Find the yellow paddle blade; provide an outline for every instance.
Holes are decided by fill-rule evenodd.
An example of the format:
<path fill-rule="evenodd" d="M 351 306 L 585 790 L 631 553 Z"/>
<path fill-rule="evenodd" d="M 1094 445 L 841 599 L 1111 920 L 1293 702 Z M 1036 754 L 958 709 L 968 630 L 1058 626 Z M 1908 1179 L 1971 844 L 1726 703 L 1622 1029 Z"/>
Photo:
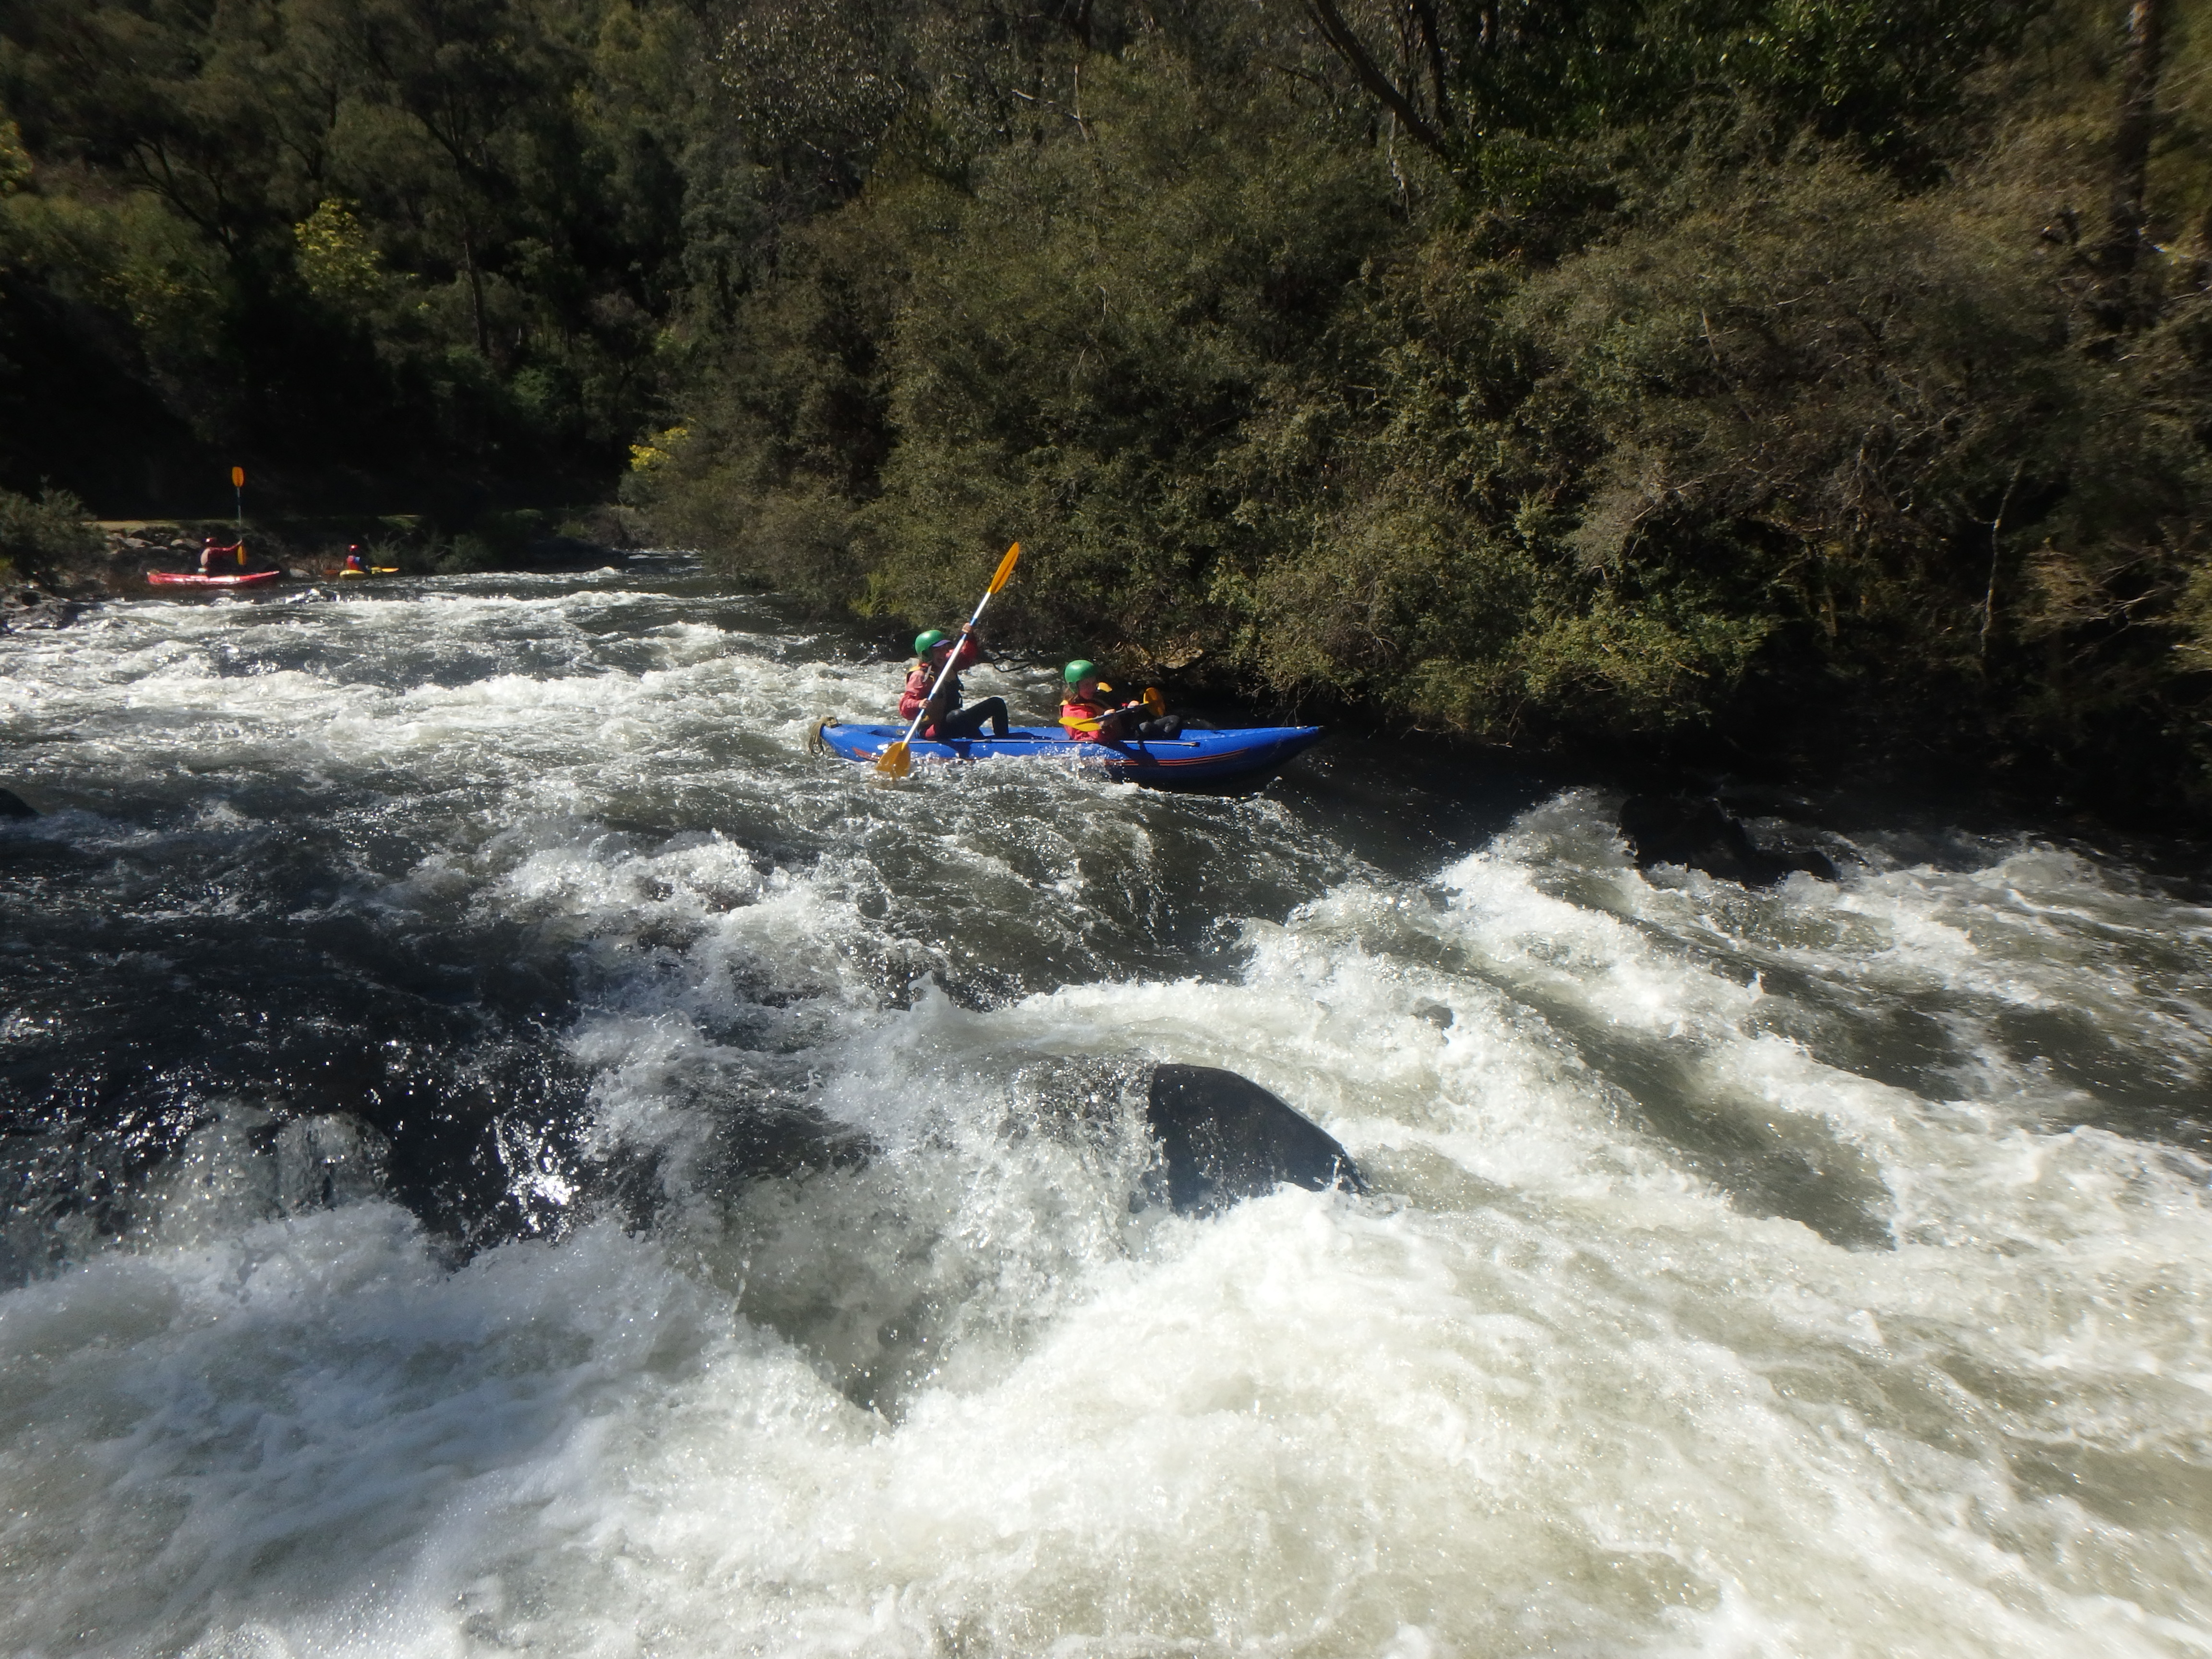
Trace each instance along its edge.
<path fill-rule="evenodd" d="M 995 594 L 1005 586 L 1013 573 L 1021 551 L 1021 544 L 1018 541 L 1012 544 L 998 567 L 987 591 L 987 594 Z"/>
<path fill-rule="evenodd" d="M 875 770 L 893 777 L 904 777 L 910 773 L 912 763 L 908 744 L 902 739 L 890 744 L 878 759 Z"/>
<path fill-rule="evenodd" d="M 1143 705 L 1157 717 L 1165 713 L 1164 698 L 1158 687 L 1146 687 L 1140 700 Z"/>

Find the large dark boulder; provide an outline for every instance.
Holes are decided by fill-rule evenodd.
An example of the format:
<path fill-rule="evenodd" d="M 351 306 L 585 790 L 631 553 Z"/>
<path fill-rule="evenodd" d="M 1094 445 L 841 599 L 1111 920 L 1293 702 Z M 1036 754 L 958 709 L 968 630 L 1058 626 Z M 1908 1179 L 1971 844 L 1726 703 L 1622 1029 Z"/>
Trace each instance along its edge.
<path fill-rule="evenodd" d="M 1233 1073 L 1209 1067 L 1166 1063 L 1157 1067 L 1151 1083 L 1146 1118 L 1163 1150 L 1168 1200 L 1178 1213 L 1215 1213 L 1245 1198 L 1264 1195 L 1285 1182 L 1316 1191 L 1339 1186 L 1357 1194 L 1367 1191 L 1366 1184 L 1347 1152 L 1330 1136 L 1266 1089 Z"/>
<path fill-rule="evenodd" d="M 1816 849 L 1796 848 L 1765 848 L 1753 842 L 1746 827 L 1711 797 L 1639 795 L 1629 798 L 1621 809 L 1620 828 L 1641 871 L 1656 865 L 1677 865 L 1748 886 L 1771 885 L 1796 871 L 1832 882 L 1839 878 L 1833 863 Z"/>
<path fill-rule="evenodd" d="M 27 586 L 0 595 L 0 632 L 44 629 L 52 629 L 67 627 L 76 619 L 82 607 L 74 600 L 35 586 Z"/>

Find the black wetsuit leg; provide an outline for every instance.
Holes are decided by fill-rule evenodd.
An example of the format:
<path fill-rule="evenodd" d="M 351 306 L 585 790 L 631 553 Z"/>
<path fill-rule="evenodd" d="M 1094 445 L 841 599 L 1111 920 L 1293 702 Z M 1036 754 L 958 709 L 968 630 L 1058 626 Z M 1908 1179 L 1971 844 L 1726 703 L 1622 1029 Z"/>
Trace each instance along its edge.
<path fill-rule="evenodd" d="M 992 737 L 1005 738 L 1009 731 L 1007 706 L 1003 697 L 991 696 L 969 705 L 935 722 L 934 737 L 939 740 L 970 739 L 980 736 L 987 722 L 992 728 Z"/>

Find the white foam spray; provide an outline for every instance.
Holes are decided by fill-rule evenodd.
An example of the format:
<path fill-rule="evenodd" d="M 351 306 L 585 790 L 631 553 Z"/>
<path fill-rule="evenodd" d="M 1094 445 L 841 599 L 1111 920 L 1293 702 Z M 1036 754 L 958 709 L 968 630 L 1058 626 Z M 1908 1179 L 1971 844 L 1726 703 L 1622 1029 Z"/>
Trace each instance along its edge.
<path fill-rule="evenodd" d="M 1015 767 L 883 789 L 802 752 L 811 717 L 873 714 L 890 674 L 780 632 L 769 612 L 600 580 L 470 584 L 313 608 L 132 605 L 36 644 L 0 690 L 0 718 L 80 848 L 234 834 L 323 788 L 365 815 L 343 906 L 537 930 L 586 966 L 568 1051 L 592 1075 L 595 1149 L 655 1158 L 663 1205 L 645 1229 L 607 1214 L 562 1241 L 504 1243 L 458 1266 L 374 1188 L 377 1148 L 342 1123 L 264 1147 L 250 1102 L 223 1104 L 149 1200 L 141 1231 L 0 1297 L 0 1649 L 27 1654 L 582 1654 L 2192 1655 L 2212 1650 L 2212 1241 L 2203 1162 L 2131 1123 L 2204 1083 L 2203 913 L 2076 854 L 2020 842 L 1944 868 L 1868 845 L 1840 887 L 1798 878 L 1765 895 L 1631 867 L 1595 794 L 1547 801 L 1486 848 L 1407 881 L 1310 832 L 1284 799 L 1175 799 Z M 1161 1058 L 1229 1066 L 1277 1091 L 1346 1142 L 1376 1185 L 1370 1200 L 1285 1191 L 1206 1222 L 1132 1211 L 1143 1066 Z M 750 1128 L 778 1112 L 832 1137 L 763 1175 Z M 1225 934 L 1192 916 L 1240 892 Z"/>

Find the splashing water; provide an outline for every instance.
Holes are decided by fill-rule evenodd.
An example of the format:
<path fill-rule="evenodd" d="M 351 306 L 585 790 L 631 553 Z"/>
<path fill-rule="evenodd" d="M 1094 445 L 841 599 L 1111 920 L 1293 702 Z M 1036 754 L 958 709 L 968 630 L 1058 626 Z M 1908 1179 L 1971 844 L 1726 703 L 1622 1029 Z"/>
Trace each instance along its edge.
<path fill-rule="evenodd" d="M 0 830 L 0 1648 L 26 1654 L 1232 1654 L 2191 1655 L 2212 1650 L 2212 1228 L 2207 1227 L 2208 914 L 2135 872 L 2031 837 L 1830 832 L 1845 879 L 1753 892 L 1628 862 L 1603 793 L 1424 776 L 1327 750 L 1253 796 L 1162 796 L 1042 767 L 993 764 L 888 787 L 804 752 L 812 720 L 879 714 L 897 669 L 672 572 L 399 585 L 335 604 L 117 605 L 74 631 L 3 642 L 7 781 L 47 814 Z M 1202 1223 L 1136 1207 L 1144 1068 L 1162 1059 L 1231 1067 L 1282 1094 L 1353 1150 L 1379 1197 L 1284 1191 Z M 989 686 L 1036 713 L 1047 692 L 1010 672 Z"/>

